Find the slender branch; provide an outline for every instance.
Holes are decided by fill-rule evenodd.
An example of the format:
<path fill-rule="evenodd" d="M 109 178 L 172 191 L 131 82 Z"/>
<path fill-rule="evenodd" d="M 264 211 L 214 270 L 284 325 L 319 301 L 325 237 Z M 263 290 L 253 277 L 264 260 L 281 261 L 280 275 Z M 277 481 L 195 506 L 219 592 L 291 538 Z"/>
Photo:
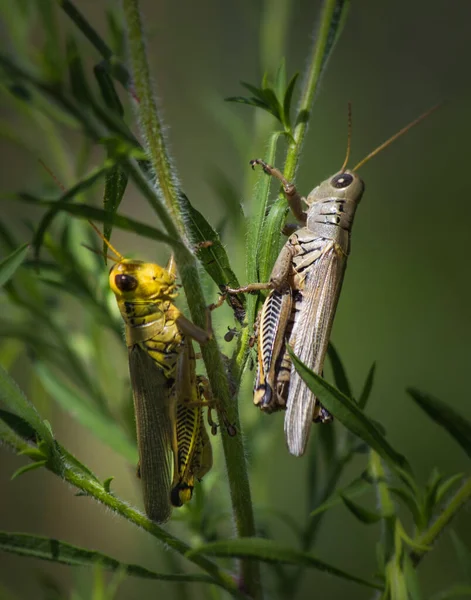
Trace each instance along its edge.
<path fill-rule="evenodd" d="M 234 578 L 220 569 L 217 565 L 208 559 L 199 555 L 191 556 L 185 556 L 192 547 L 169 533 L 164 529 L 150 520 L 143 514 L 113 494 L 106 491 L 99 481 L 95 479 L 88 473 L 82 472 L 70 465 L 62 448 L 54 460 L 47 460 L 46 468 L 84 493 L 88 496 L 92 497 L 113 511 L 147 532 L 210 574 L 214 580 L 236 598 L 246 598 L 239 590 Z M 3 440 L 18 453 L 28 454 L 33 447 L 25 443 L 23 439 L 0 423 L 0 427 Z"/>
<path fill-rule="evenodd" d="M 471 498 L 471 476 L 463 484 L 450 500 L 439 516 L 429 528 L 414 540 L 418 545 L 426 547 L 431 547 L 438 537 L 458 512 Z M 410 555 L 414 566 L 417 566 L 425 555 L 427 551 L 420 551 L 416 550 Z"/>

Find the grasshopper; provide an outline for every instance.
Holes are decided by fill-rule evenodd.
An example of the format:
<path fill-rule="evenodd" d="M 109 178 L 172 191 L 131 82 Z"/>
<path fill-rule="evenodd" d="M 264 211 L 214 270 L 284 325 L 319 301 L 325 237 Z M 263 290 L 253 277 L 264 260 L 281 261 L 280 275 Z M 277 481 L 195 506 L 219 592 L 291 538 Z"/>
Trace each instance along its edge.
<path fill-rule="evenodd" d="M 185 337 L 191 338 L 203 345 L 212 335 L 190 322 L 172 302 L 178 294 L 176 290 L 176 266 L 172 256 L 164 269 L 156 264 L 124 258 L 107 242 L 117 258 L 109 274 L 109 284 L 116 298 L 120 312 L 125 324 L 125 333 L 134 403 L 139 454 L 139 465 L 138 472 L 142 482 L 145 510 L 151 520 L 162 523 L 169 519 L 172 511 L 171 494 L 174 481 L 174 471 L 178 454 L 176 428 L 178 398 L 175 385 L 179 358 L 184 349 Z"/>
<path fill-rule="evenodd" d="M 341 169 L 312 190 L 306 199 L 301 196 L 293 183 L 288 182 L 280 171 L 258 158 L 250 162 L 252 168 L 259 164 L 267 174 L 281 181 L 283 191 L 293 213 L 302 226 L 290 236 L 277 258 L 268 283 L 256 283 L 237 289 L 228 289 L 226 293 L 254 292 L 265 289 L 271 289 L 257 319 L 256 331 L 258 346 L 258 368 L 254 393 L 254 403 L 267 413 L 286 407 L 284 429 L 287 445 L 291 455 L 300 456 L 305 452 L 313 421 L 328 422 L 332 417 L 320 404 L 292 365 L 285 346 L 288 342 L 300 360 L 316 373 L 321 374 L 350 249 L 351 231 L 356 210 L 364 192 L 365 184 L 355 171 L 396 139 L 428 116 L 438 107 L 433 107 L 371 152 L 351 170 L 346 169 L 350 150 L 351 117 L 349 112 L 349 138 L 346 158 Z M 307 211 L 303 211 L 303 203 L 307 204 Z"/>

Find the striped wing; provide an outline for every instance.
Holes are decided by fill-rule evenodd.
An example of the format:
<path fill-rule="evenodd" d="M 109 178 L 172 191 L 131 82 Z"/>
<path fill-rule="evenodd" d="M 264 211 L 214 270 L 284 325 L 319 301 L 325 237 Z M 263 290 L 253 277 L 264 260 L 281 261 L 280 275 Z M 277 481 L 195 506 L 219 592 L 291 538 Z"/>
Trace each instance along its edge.
<path fill-rule="evenodd" d="M 172 449 L 173 430 L 175 421 L 175 405 L 172 390 L 173 380 L 166 378 L 162 371 L 157 368 L 154 361 L 137 343 L 129 349 L 129 363 L 134 402 L 140 465 L 140 476 L 142 481 L 145 509 L 147 516 L 152 520 L 158 523 L 163 523 L 170 518 L 172 509 L 170 499 L 174 459 Z"/>
<path fill-rule="evenodd" d="M 302 299 L 299 312 L 297 313 L 290 342 L 296 354 L 304 364 L 318 374 L 322 372 L 323 366 L 342 283 L 346 262 L 346 258 L 334 242 L 326 241 L 319 258 L 302 273 L 304 280 L 302 290 Z M 290 384 L 284 428 L 287 443 L 290 453 L 296 456 L 304 454 L 307 444 L 316 405 L 316 399 L 293 366 L 291 372 Z"/>

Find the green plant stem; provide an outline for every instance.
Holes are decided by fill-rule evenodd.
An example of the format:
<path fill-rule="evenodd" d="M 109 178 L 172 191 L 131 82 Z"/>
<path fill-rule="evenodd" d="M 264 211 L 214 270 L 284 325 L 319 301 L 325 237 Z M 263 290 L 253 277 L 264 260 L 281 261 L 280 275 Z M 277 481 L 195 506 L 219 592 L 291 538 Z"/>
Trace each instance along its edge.
<path fill-rule="evenodd" d="M 316 39 L 305 75 L 297 115 L 296 123 L 293 133 L 293 141 L 288 148 L 285 165 L 284 175 L 290 182 L 294 177 L 302 148 L 311 112 L 313 102 L 323 70 L 333 47 L 331 36 L 332 25 L 338 12 L 342 14 L 344 2 L 340 0 L 325 0 L 320 18 L 320 23 L 317 33 Z"/>
<path fill-rule="evenodd" d="M 127 32 L 128 49 L 134 86 L 138 103 L 137 112 L 140 122 L 140 126 L 146 141 L 147 149 L 157 183 L 168 211 L 182 234 L 184 232 L 183 222 L 179 208 L 178 195 L 179 187 L 175 171 L 172 165 L 163 133 L 162 124 L 157 110 L 144 43 L 144 35 L 138 0 L 123 0 L 123 6 Z"/>
<path fill-rule="evenodd" d="M 113 52 L 78 10 L 70 0 L 56 0 L 58 4 L 64 11 L 74 22 L 78 28 L 86 36 L 89 41 L 104 58 L 110 60 L 113 56 Z"/>
<path fill-rule="evenodd" d="M 141 127 L 147 140 L 149 156 L 158 181 L 158 190 L 162 196 L 169 215 L 164 223 L 170 236 L 180 239 L 183 245 L 174 247 L 175 257 L 193 321 L 202 328 L 206 328 L 207 314 L 206 305 L 200 281 L 196 259 L 185 245 L 184 239 L 187 238 L 180 209 L 178 182 L 170 159 L 162 132 L 162 124 L 157 112 L 145 50 L 138 0 L 123 0 L 124 13 L 128 34 L 128 44 L 136 93 L 139 99 L 137 110 Z M 233 422 L 239 434 L 231 438 L 225 429 L 221 428 L 223 446 L 229 482 L 234 519 L 237 533 L 241 537 L 250 537 L 255 535 L 255 529 L 248 476 L 237 405 L 231 398 L 226 371 L 216 341 L 213 339 L 202 347 L 202 353 L 213 394 L 231 422 Z M 246 559 L 241 561 L 240 585 L 252 597 L 261 598 L 260 576 L 258 564 Z M 155 194 L 148 183 L 140 187 L 148 199 Z M 134 172 L 133 177 L 135 180 L 138 174 Z M 220 423 L 223 415 L 219 415 Z"/>
<path fill-rule="evenodd" d="M 395 506 L 389 491 L 386 479 L 386 474 L 379 455 L 374 451 L 370 449 L 370 460 L 369 464 L 371 476 L 375 483 L 378 495 L 379 504 L 383 515 L 387 517 L 395 515 Z"/>
<path fill-rule="evenodd" d="M 457 513 L 471 498 L 471 476 L 463 484 L 453 496 L 447 504 L 445 508 L 431 526 L 414 540 L 419 545 L 427 547 L 431 547 L 441 533 Z M 416 550 L 410 555 L 414 566 L 417 566 L 425 555 L 426 551 L 420 551 Z"/>

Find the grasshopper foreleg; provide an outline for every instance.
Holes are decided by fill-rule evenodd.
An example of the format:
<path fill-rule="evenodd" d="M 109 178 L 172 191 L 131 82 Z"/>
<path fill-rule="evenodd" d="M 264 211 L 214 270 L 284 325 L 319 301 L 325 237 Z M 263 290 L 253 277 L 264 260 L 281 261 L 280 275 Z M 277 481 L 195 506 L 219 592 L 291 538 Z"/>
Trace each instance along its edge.
<path fill-rule="evenodd" d="M 265 173 L 279 180 L 283 187 L 283 191 L 293 213 L 297 220 L 304 224 L 307 219 L 307 214 L 302 207 L 304 202 L 306 202 L 305 198 L 301 196 L 294 184 L 288 181 L 278 169 L 269 165 L 261 159 L 254 159 L 249 162 L 252 168 L 256 165 L 260 165 Z"/>

